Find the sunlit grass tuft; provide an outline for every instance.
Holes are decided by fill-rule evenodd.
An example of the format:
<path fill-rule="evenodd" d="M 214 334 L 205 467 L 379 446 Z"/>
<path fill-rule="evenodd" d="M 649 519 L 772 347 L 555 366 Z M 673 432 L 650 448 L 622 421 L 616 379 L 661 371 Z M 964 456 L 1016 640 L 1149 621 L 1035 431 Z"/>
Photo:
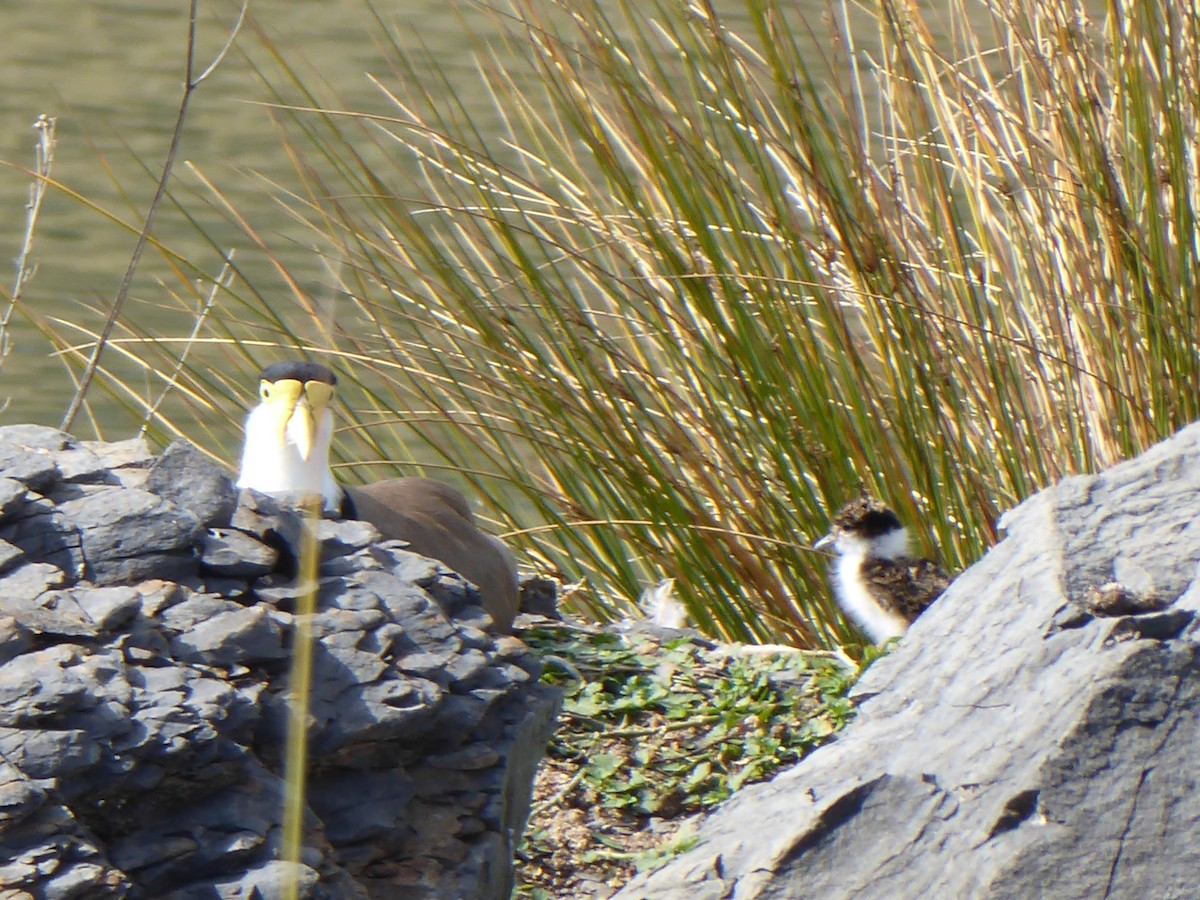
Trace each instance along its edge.
<path fill-rule="evenodd" d="M 733 34 L 708 4 L 522 0 L 494 13 L 494 32 L 463 34 L 501 126 L 484 129 L 433 62 L 380 18 L 377 38 L 391 42 L 394 71 L 376 74 L 381 101 L 377 109 L 345 112 L 276 48 L 271 84 L 301 190 L 264 183 L 308 232 L 333 288 L 312 299 L 280 268 L 287 294 L 278 307 L 242 284 L 210 318 L 225 339 L 277 341 L 279 350 L 240 343 L 227 354 L 221 393 L 252 383 L 254 367 L 302 345 L 337 368 L 350 408 L 340 444 L 352 478 L 384 475 L 373 462 L 411 454 L 429 474 L 455 473 L 482 502 L 484 515 L 532 559 L 587 584 L 573 595 L 580 611 L 618 616 L 645 587 L 669 577 L 700 628 L 723 637 L 831 646 L 851 637 L 828 603 L 823 559 L 806 548 L 841 502 L 862 489 L 884 496 L 953 569 L 973 561 L 994 539 L 997 513 L 1055 479 L 1130 455 L 1197 416 L 1197 185 L 1200 25 L 1165 0 L 1110 3 L 1095 21 L 1069 0 L 982 5 L 955 0 L 934 21 L 909 4 L 883 3 L 874 15 L 835 6 L 825 21 L 805 23 L 777 0 L 749 3 L 751 33 Z M 213 204 L 270 260 L 275 251 L 212 187 Z"/>

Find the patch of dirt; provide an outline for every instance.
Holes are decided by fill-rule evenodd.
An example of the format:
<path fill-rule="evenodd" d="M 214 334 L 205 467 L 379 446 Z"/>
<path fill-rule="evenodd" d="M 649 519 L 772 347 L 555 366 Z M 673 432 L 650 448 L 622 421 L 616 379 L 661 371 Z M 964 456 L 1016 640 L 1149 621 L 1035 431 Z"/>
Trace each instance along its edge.
<path fill-rule="evenodd" d="M 604 808 L 598 793 L 583 782 L 579 763 L 547 757 L 541 765 L 534 786 L 533 809 L 526 828 L 524 845 L 518 855 L 519 897 L 594 900 L 608 898 L 637 873 L 637 859 L 662 858 L 651 852 L 669 843 L 690 815 L 681 815 L 677 820 L 633 815 L 624 810 Z"/>

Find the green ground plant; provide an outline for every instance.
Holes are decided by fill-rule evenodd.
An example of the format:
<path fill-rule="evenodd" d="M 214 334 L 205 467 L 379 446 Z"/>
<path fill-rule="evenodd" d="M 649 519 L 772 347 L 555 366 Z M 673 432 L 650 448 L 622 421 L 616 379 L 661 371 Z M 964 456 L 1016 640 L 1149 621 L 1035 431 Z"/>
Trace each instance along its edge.
<path fill-rule="evenodd" d="M 211 427 L 214 448 L 231 430 L 258 365 L 300 351 L 333 364 L 350 403 L 340 444 L 348 478 L 375 478 L 395 462 L 453 474 L 484 499 L 485 515 L 538 565 L 584 581 L 575 608 L 602 619 L 622 613 L 646 586 L 671 576 L 695 624 L 714 636 L 828 647 L 854 640 L 827 600 L 824 559 L 806 549 L 836 506 L 862 488 L 884 496 L 953 569 L 973 561 L 994 539 L 997 513 L 1050 481 L 1130 455 L 1198 416 L 1197 186 L 1200 23 L 1169 0 L 1113 0 L 1091 10 L 1068 0 L 952 1 L 935 14 L 891 0 L 863 9 L 833 3 L 822 22 L 805 22 L 779 0 L 746 0 L 751 30 L 734 34 L 707 3 L 517 0 L 494 9 L 493 30 L 463 36 L 502 127 L 487 137 L 432 62 L 380 14 L 375 38 L 390 45 L 394 71 L 377 73 L 379 107 L 346 111 L 260 31 L 274 62 L 262 70 L 301 188 L 287 190 L 265 178 L 327 268 L 331 291 L 316 298 L 279 262 L 280 290 L 252 280 L 227 259 L 178 261 L 180 305 L 205 310 L 198 332 L 172 343 L 119 320 L 111 343 L 146 369 L 154 391 L 114 377 L 107 384 L 148 415 L 156 435 Z M 213 211 L 242 232 L 248 252 L 278 263 L 278 249 L 194 169 L 209 199 L 172 197 L 206 234 Z M 89 337 L 49 322 L 59 346 L 90 357 Z M 152 403 L 164 383 L 186 401 L 176 413 Z M 191 276 L 230 266 L 214 296 Z"/>
<path fill-rule="evenodd" d="M 523 631 L 520 636 L 541 654 L 545 668 L 542 680 L 564 689 L 563 711 L 538 776 L 531 820 L 519 855 L 520 897 L 582 896 L 581 886 L 593 880 L 615 885 L 639 870 L 655 867 L 695 843 L 687 819 L 716 805 L 745 785 L 768 778 L 827 741 L 853 714 L 847 694 L 857 672 L 828 653 L 721 651 L 686 636 L 658 638 L 640 632 L 597 631 L 550 623 Z"/>

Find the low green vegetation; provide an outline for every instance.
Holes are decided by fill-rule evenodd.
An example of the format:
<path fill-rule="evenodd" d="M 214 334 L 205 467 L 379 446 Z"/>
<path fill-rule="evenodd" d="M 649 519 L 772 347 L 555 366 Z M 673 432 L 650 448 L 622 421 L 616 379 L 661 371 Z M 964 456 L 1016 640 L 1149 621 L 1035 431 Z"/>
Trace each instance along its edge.
<path fill-rule="evenodd" d="M 533 812 L 520 858 L 524 897 L 583 896 L 579 882 L 591 879 L 611 886 L 690 847 L 694 839 L 684 823 L 688 817 L 716 805 L 742 786 L 766 778 L 804 756 L 841 728 L 853 714 L 846 695 L 856 673 L 827 654 L 782 651 L 764 655 L 716 649 L 686 637 L 663 640 L 639 632 L 615 633 L 564 625 L 527 630 L 520 636 L 540 653 L 545 667 L 544 681 L 563 687 L 565 696 L 561 721 L 539 775 Z"/>

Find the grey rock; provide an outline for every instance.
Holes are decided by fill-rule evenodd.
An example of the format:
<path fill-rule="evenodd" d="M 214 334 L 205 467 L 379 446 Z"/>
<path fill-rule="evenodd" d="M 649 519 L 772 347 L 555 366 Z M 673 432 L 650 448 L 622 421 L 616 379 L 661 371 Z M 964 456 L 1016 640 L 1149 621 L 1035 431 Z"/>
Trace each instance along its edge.
<path fill-rule="evenodd" d="M 225 470 L 187 440 L 176 440 L 154 462 L 149 471 L 145 485 L 145 489 L 192 513 L 205 528 L 220 528 L 228 525 L 238 501 L 238 492 Z"/>
<path fill-rule="evenodd" d="M 96 583 L 107 584 L 150 577 L 159 561 L 178 564 L 170 567 L 165 577 L 178 577 L 204 529 L 196 516 L 149 492 L 133 489 L 105 486 L 86 490 L 78 496 L 58 504 L 58 511 L 72 523 L 81 535 L 81 547 L 88 575 Z M 155 556 L 154 565 L 144 572 L 141 565 L 128 561 L 145 556 Z"/>
<path fill-rule="evenodd" d="M 352 570 L 354 566 L 338 565 L 332 561 L 370 547 L 380 536 L 370 523 L 350 520 L 341 521 L 322 518 L 312 496 L 296 493 L 288 493 L 268 496 L 255 491 L 241 491 L 231 522 L 231 526 L 249 534 L 268 544 L 281 545 L 292 560 L 299 559 L 303 550 L 306 523 L 314 527 L 313 538 L 318 546 L 323 567 L 331 565 L 340 573 Z"/>
<path fill-rule="evenodd" d="M 67 645 L 59 645 L 25 654 L 0 670 L 0 726 L 16 728 L 69 713 L 90 702 L 86 684 L 73 672 L 69 671 L 80 658 L 78 650 Z"/>
<path fill-rule="evenodd" d="M 12 569 L 18 563 L 24 560 L 25 554 L 22 549 L 6 541 L 0 540 L 0 574 Z"/>
<path fill-rule="evenodd" d="M 322 561 L 346 555 L 365 548 L 378 541 L 380 537 L 379 533 L 370 523 L 354 520 L 339 520 L 320 519 L 318 523 L 317 536 L 322 549 Z"/>
<path fill-rule="evenodd" d="M 0 442 L 0 477 L 15 480 L 34 490 L 41 490 L 57 481 L 61 475 L 52 457 L 43 451 L 25 449 L 14 445 Z"/>
<path fill-rule="evenodd" d="M 314 499 L 301 494 L 266 495 L 252 490 L 244 490 L 239 493 L 237 505 L 230 521 L 232 527 L 243 531 L 268 544 L 281 544 L 294 559 L 299 557 L 305 525 L 309 518 L 304 504 Z"/>
<path fill-rule="evenodd" d="M 49 563 L 26 563 L 0 577 L 0 605 L 5 597 L 35 597 L 54 588 L 62 586 L 67 580 L 65 573 L 56 566 Z"/>
<path fill-rule="evenodd" d="M 192 548 L 180 551 L 144 554 L 130 557 L 100 558 L 88 571 L 93 582 L 99 584 L 128 584 L 152 577 L 167 578 L 185 581 L 193 577 L 197 570 L 197 560 Z"/>
<path fill-rule="evenodd" d="M 31 501 L 23 505 L 20 511 L 0 524 L 0 538 L 20 548 L 30 561 L 51 563 L 63 570 L 72 581 L 83 576 L 84 564 L 81 536 L 76 526 L 60 511 L 51 499 L 35 496 Z"/>
<path fill-rule="evenodd" d="M 87 450 L 102 461 L 114 474 L 119 475 L 125 470 L 149 467 L 156 457 L 143 437 L 135 437 L 114 442 L 94 441 L 80 441 L 76 443 L 80 449 Z"/>
<path fill-rule="evenodd" d="M 297 579 L 274 574 L 258 579 L 253 586 L 253 593 L 257 599 L 283 609 L 292 610 L 311 593 L 311 588 Z M 318 577 L 315 603 L 317 608 L 323 608 L 330 605 L 343 605 L 344 600 L 354 601 L 346 597 L 346 592 L 351 589 L 346 579 L 335 577 Z M 378 599 L 369 595 L 359 598 L 360 605 L 372 608 L 378 604 Z"/>
<path fill-rule="evenodd" d="M 108 863 L 101 849 L 64 807 L 48 804 L 18 827 L 0 831 L 0 884 L 4 887 L 6 896 L 17 898 L 33 897 L 60 900 L 79 898 L 124 898 L 130 893 L 131 885 L 123 875 Z"/>
<path fill-rule="evenodd" d="M 283 630 L 262 605 L 228 611 L 204 620 L 170 642 L 176 658 L 187 661 L 203 662 L 207 665 L 228 668 L 236 663 L 251 664 L 284 659 L 287 655 L 283 645 Z"/>
<path fill-rule="evenodd" d="M 558 609 L 560 585 L 556 579 L 534 574 L 522 576 L 519 583 L 520 597 L 520 611 L 527 614 L 543 616 L 552 619 L 561 619 Z"/>
<path fill-rule="evenodd" d="M 224 614 L 232 613 L 244 608 L 241 604 L 216 595 L 193 592 L 185 588 L 180 591 L 180 597 L 173 603 L 159 611 L 156 617 L 166 631 L 173 636 L 190 630 L 199 624 Z"/>
<path fill-rule="evenodd" d="M 201 582 L 200 588 L 203 592 L 218 595 L 241 602 L 249 593 L 250 585 L 247 579 L 217 576 L 208 573 Z"/>
<path fill-rule="evenodd" d="M 321 885 L 320 873 L 306 865 L 278 860 L 271 860 L 255 867 L 236 879 L 221 881 L 211 884 L 197 885 L 192 891 L 180 890 L 165 895 L 164 900 L 184 900 L 189 897 L 198 900 L 209 900 L 214 897 L 224 900 L 240 900 L 247 897 L 256 900 L 282 900 L 293 897 L 303 900 L 323 900 L 341 897 L 359 897 L 363 895 L 356 891 L 349 893 L 332 893 L 327 885 Z M 295 894 L 284 889 L 289 884 L 293 886 Z"/>
<path fill-rule="evenodd" d="M 201 569 L 205 572 L 228 577 L 252 578 L 273 572 L 279 560 L 279 552 L 244 532 L 228 529 L 211 529 L 203 539 L 200 561 Z"/>
<path fill-rule="evenodd" d="M 376 771 L 343 771 L 323 779 L 315 786 L 310 796 L 311 806 L 325 825 L 327 836 L 336 843 L 356 843 L 388 836 L 399 828 L 415 835 L 416 829 L 406 829 L 401 817 L 415 795 L 411 775 L 400 770 L 392 769 Z"/>
<path fill-rule="evenodd" d="M 156 619 L 164 614 L 170 608 L 187 600 L 193 593 L 186 587 L 176 583 L 160 579 L 150 579 L 138 585 L 137 589 L 142 598 L 142 614 L 148 618 Z"/>
<path fill-rule="evenodd" d="M 22 625 L 15 616 L 0 613 L 0 666 L 26 652 L 33 646 L 33 632 L 28 628 Z"/>
<path fill-rule="evenodd" d="M 326 576 L 347 576 L 368 569 L 384 568 L 375 556 L 373 545 L 360 550 L 326 559 L 322 559 L 319 568 L 320 574 Z"/>
<path fill-rule="evenodd" d="M 0 833 L 5 832 L 13 826 L 30 818 L 47 802 L 47 791 L 38 785 L 10 761 L 0 759 Z"/>
<path fill-rule="evenodd" d="M 288 876 L 298 875 L 300 895 L 316 898 L 417 897 L 507 898 L 512 884 L 511 854 L 526 815 L 533 770 L 553 725 L 558 695 L 536 684 L 516 638 L 487 635 L 475 590 L 444 568 L 391 545 L 375 545 L 375 531 L 360 523 L 312 522 L 324 568 L 314 595 L 296 581 L 277 547 L 297 549 L 307 521 L 276 499 L 254 495 L 234 515 L 236 529 L 207 534 L 201 519 L 222 519 L 219 504 L 206 513 L 204 493 L 174 490 L 198 467 L 194 450 L 180 445 L 153 465 L 141 446 L 78 442 L 49 428 L 0 432 L 0 447 L 12 451 L 26 482 L 0 479 L 0 886 L 33 897 L 282 897 Z M 293 696 L 291 661 L 298 647 L 311 649 L 311 680 L 308 686 L 309 796 L 300 864 L 279 863 L 283 800 L 281 776 Z"/>
<path fill-rule="evenodd" d="M 58 729 L 46 727 L 36 729 L 0 727 L 0 754 L 33 780 L 49 782 L 54 779 L 69 777 L 95 765 L 99 757 L 99 749 L 82 729 Z"/>
<path fill-rule="evenodd" d="M 0 444 L 22 449 L 48 452 L 52 453 L 66 449 L 74 443 L 74 438 L 67 433 L 51 427 L 31 424 L 14 424 L 0 427 Z"/>
<path fill-rule="evenodd" d="M 0 608 L 8 611 L 24 629 L 33 634 L 61 638 L 65 637 L 92 638 L 99 632 L 95 623 L 69 590 L 46 590 L 23 603 L 4 599 L 4 594 L 0 592 Z M 42 567 L 47 564 L 35 564 Z"/>
<path fill-rule="evenodd" d="M 24 483 L 13 478 L 7 477 L 0 477 L 0 522 L 21 509 L 25 504 L 28 491 Z"/>
<path fill-rule="evenodd" d="M 123 626 L 140 611 L 142 599 L 140 593 L 131 587 L 101 587 L 99 588 L 77 588 L 71 591 L 71 595 L 80 608 L 96 626 L 101 631 L 111 631 Z"/>
<path fill-rule="evenodd" d="M 70 483 L 100 482 L 108 478 L 110 468 L 101 457 L 89 449 L 73 445 L 54 456 L 62 481 Z"/>
<path fill-rule="evenodd" d="M 1200 729 L 1200 426 L 1191 426 L 1136 459 L 1097 475 L 1070 478 L 1028 500 L 1001 520 L 1008 535 L 916 622 L 893 653 L 873 665 L 855 688 L 860 715 L 836 740 L 768 783 L 743 790 L 699 826 L 699 844 L 654 873 L 637 877 L 616 896 L 625 898 L 812 897 L 899 898 L 950 897 L 1191 897 L 1200 863 L 1200 806 L 1190 801 L 1196 739 Z M 1131 567 L 1152 574 L 1153 588 L 1168 608 L 1146 614 L 1094 616 L 1083 610 L 1087 596 Z"/>

